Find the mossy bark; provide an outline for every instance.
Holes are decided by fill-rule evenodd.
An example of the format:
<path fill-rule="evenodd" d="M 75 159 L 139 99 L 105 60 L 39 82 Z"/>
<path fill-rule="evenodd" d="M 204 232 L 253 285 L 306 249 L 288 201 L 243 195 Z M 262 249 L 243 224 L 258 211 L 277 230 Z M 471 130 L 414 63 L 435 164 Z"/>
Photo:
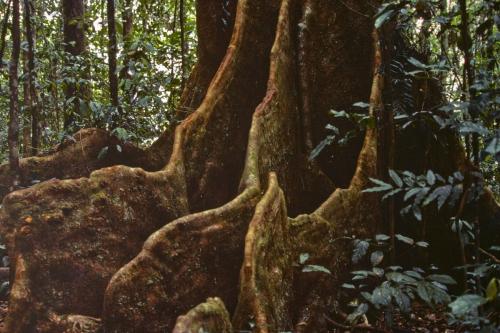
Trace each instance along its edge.
<path fill-rule="evenodd" d="M 95 164 L 85 169 L 82 158 L 71 161 L 80 164 L 80 171 L 55 176 L 66 180 L 50 180 L 6 196 L 0 216 L 1 224 L 15 268 L 7 325 L 8 332 L 117 332 L 192 332 L 201 329 L 217 332 L 251 328 L 255 332 L 324 332 L 327 326 L 323 316 L 335 299 L 340 281 L 349 270 L 349 244 L 337 240 L 345 236 L 368 237 L 380 227 L 379 197 L 361 192 L 369 185 L 368 177 L 377 177 L 377 128 L 370 128 L 350 149 L 338 151 L 346 160 L 312 162 L 308 158 L 313 146 L 323 139 L 320 133 L 328 121 L 326 114 L 332 107 L 345 108 L 358 101 L 369 101 L 371 116 L 384 112 L 382 58 L 377 34 L 372 33 L 375 2 L 348 0 L 335 4 L 321 0 L 240 0 L 237 6 L 233 32 L 224 56 L 226 30 L 217 27 L 220 1 L 199 2 L 198 7 L 215 15 L 203 20 L 199 14 L 199 33 L 216 32 L 217 39 L 200 42 L 200 61 L 192 75 L 183 99 L 187 109 L 197 108 L 172 131 L 166 133 L 148 150 L 142 151 L 131 146 L 125 155 L 128 166 L 114 166 L 92 171 L 104 165 Z M 300 253 L 309 253 L 309 263 L 326 266 L 333 274 L 303 273 L 296 267 Z M 78 149 L 78 141 L 45 158 L 39 165 L 58 165 Z M 104 138 L 100 146 L 108 145 L 109 134 L 93 130 Z M 25 160 L 27 173 L 35 169 L 35 163 Z M 494 201 L 487 205 L 493 211 L 498 207 Z M 86 140 L 95 140 L 96 135 L 88 135 Z M 347 42 L 354 33 L 354 43 Z"/>

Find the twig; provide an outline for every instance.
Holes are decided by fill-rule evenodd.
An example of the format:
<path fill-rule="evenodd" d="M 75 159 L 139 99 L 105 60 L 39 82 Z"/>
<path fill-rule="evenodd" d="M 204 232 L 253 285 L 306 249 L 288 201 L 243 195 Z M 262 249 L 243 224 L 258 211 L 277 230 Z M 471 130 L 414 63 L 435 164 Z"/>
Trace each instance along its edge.
<path fill-rule="evenodd" d="M 327 321 L 328 322 L 334 326 L 341 329 L 346 330 L 352 331 L 357 329 L 362 330 L 370 331 L 371 332 L 388 333 L 388 331 L 371 326 L 370 325 L 362 324 L 351 326 L 344 325 L 337 322 L 330 318 L 326 315 L 324 315 L 324 317 Z"/>
<path fill-rule="evenodd" d="M 338 0 L 341 4 L 349 10 L 353 12 L 366 18 L 371 18 L 370 16 L 360 12 L 349 6 L 341 0 Z"/>
<path fill-rule="evenodd" d="M 481 248 L 479 248 L 479 251 L 488 257 L 492 260 L 497 264 L 500 264 L 500 259 L 499 259 L 494 255 L 487 251 Z"/>

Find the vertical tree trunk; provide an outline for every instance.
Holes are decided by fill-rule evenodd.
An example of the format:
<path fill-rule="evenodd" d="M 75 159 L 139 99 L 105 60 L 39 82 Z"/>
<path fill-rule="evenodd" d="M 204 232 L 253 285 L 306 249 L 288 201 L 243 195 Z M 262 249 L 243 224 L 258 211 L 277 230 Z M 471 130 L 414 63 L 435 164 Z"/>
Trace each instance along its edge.
<path fill-rule="evenodd" d="M 186 59 L 186 51 L 185 28 L 185 5 L 184 0 L 180 0 L 179 5 L 179 12 L 180 32 L 181 54 L 181 91 L 184 89 L 185 85 L 185 81 Z"/>
<path fill-rule="evenodd" d="M 22 147 L 23 157 L 27 157 L 31 156 L 31 116 L 32 104 L 30 86 L 29 82 L 27 79 L 29 70 L 28 65 L 28 52 L 23 50 L 22 55 L 23 55 L 22 60 L 23 64 L 22 65 L 24 73 L 23 88 L 23 111 L 22 124 L 23 128 L 22 139 Z"/>
<path fill-rule="evenodd" d="M 81 55 L 85 52 L 86 46 L 84 24 L 84 15 L 85 11 L 84 7 L 83 0 L 62 0 L 63 16 L 63 23 L 64 43 L 65 51 L 72 56 L 76 57 Z M 76 84 L 72 83 L 67 85 L 65 89 L 65 96 L 67 100 L 73 97 L 75 98 L 71 107 L 67 107 L 65 117 L 64 126 L 66 130 L 77 127 L 76 121 L 80 112 L 79 99 L 84 97 L 84 89 L 81 87 L 77 88 Z"/>
<path fill-rule="evenodd" d="M 119 77 L 122 82 L 125 80 L 130 80 L 129 69 L 129 62 L 133 59 L 129 54 L 131 44 L 133 37 L 133 4 L 132 0 L 125 0 L 123 5 L 122 18 L 122 24 L 123 50 L 124 54 L 123 59 L 123 67 L 121 71 Z M 133 92 L 128 89 L 123 88 L 123 95 L 128 104 L 132 101 Z"/>
<path fill-rule="evenodd" d="M 35 69 L 35 30 L 32 23 L 33 3 L 29 0 L 24 0 L 26 37 L 28 44 L 27 58 L 28 78 L 29 91 L 31 104 L 30 103 L 31 121 L 31 155 L 37 155 L 40 145 L 40 117 L 41 111 L 40 106 L 40 102 L 35 85 L 36 74 Z"/>
<path fill-rule="evenodd" d="M 117 120 L 119 113 L 118 84 L 118 77 L 116 72 L 117 64 L 117 42 L 116 37 L 115 14 L 115 4 L 114 0 L 107 0 L 107 13 L 108 35 L 108 76 L 110 87 L 110 101 L 113 108 L 113 112 L 111 128 L 118 127 Z"/>
<path fill-rule="evenodd" d="M 10 15 L 11 0 L 8 1 L 6 10 L 5 15 L 2 22 L 2 29 L 0 37 L 0 70 L 3 66 L 3 59 L 5 47 L 5 42 L 7 31 L 8 20 Z"/>
<path fill-rule="evenodd" d="M 19 172 L 19 113 L 18 90 L 18 67 L 20 51 L 20 21 L 19 0 L 13 0 L 12 38 L 12 53 L 9 74 L 10 100 L 9 121 L 8 134 L 9 156 L 9 161 L 11 170 L 17 177 Z M 16 179 L 13 184 L 16 185 Z"/>

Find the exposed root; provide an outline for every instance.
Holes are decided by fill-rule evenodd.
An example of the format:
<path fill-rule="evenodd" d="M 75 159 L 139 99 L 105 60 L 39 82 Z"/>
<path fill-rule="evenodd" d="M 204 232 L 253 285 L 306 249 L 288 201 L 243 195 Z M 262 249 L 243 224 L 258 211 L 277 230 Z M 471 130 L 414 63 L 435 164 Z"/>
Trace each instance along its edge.
<path fill-rule="evenodd" d="M 289 236 L 289 222 L 287 217 L 284 196 L 278 185 L 275 174 L 271 174 L 267 192 L 257 206 L 245 239 L 245 254 L 240 276 L 240 288 L 238 304 L 233 319 L 233 326 L 239 330 L 252 329 L 256 332 L 268 332 L 289 331 L 292 327 L 292 319 L 290 315 L 291 305 L 293 299 L 292 288 L 292 247 Z"/>
<path fill-rule="evenodd" d="M 274 32 L 264 27 L 276 25 L 277 4 L 240 1 L 233 39 L 222 65 L 215 77 L 200 108 L 177 128 L 169 165 L 162 170 L 150 173 L 143 170 L 117 166 L 96 171 L 88 178 L 60 181 L 54 180 L 37 185 L 32 188 L 10 194 L 4 199 L 5 219 L 1 226 L 8 239 L 9 251 L 13 258 L 25 258 L 29 264 L 22 275 L 15 279 L 14 285 L 25 286 L 30 293 L 30 303 L 12 296 L 7 330 L 23 332 L 35 327 L 42 333 L 50 311 L 58 315 L 78 313 L 87 316 L 100 317 L 104 289 L 112 274 L 139 252 L 143 241 L 154 231 L 178 217 L 186 215 L 190 211 L 203 210 L 223 203 L 237 192 L 238 181 L 243 164 L 251 113 L 262 97 L 268 68 L 261 65 L 268 58 Z M 35 315 L 35 322 L 17 322 L 16 317 Z M 243 246 L 245 226 L 240 226 L 239 249 Z M 176 310 L 185 310 L 201 301 L 197 299 Z M 233 269 L 236 281 L 241 258 Z M 241 91 L 247 91 L 245 97 L 241 98 Z M 166 317 L 171 328 L 174 323 Z M 228 133 L 227 138 L 219 133 Z M 219 182 L 223 178 L 229 182 Z"/>
<path fill-rule="evenodd" d="M 201 105 L 176 128 L 175 137 L 167 133 L 149 149 L 151 156 L 170 156 L 167 166 L 155 173 L 119 165 L 93 172 L 88 178 L 48 181 L 28 189 L 11 193 L 4 201 L 1 227 L 14 260 L 15 275 L 7 324 L 8 332 L 23 333 L 31 330 L 54 333 L 84 327 L 91 331 L 101 329 L 111 333 L 146 332 L 230 332 L 229 314 L 233 315 L 232 327 L 263 333 L 290 330 L 298 332 L 323 332 L 328 324 L 323 313 L 332 306 L 340 281 L 350 269 L 350 249 L 345 236 L 369 237 L 380 223 L 379 197 L 361 192 L 368 186 L 368 178 L 377 176 L 377 130 L 367 128 L 360 151 L 351 147 L 352 160 L 330 171 L 349 187 L 334 189 L 332 182 L 306 157 L 320 136 L 330 108 L 346 108 L 355 102 L 370 98 L 370 114 L 374 116 L 383 110 L 382 93 L 381 56 L 376 35 L 374 45 L 368 41 L 372 22 L 358 12 L 368 13 L 369 2 L 346 1 L 339 4 L 318 0 L 240 0 L 230 45 L 216 73 L 199 74 L 206 69 L 197 66 L 184 97 L 186 105 Z M 309 254 L 308 264 L 322 265 L 331 271 L 331 275 L 319 272 L 303 273 L 298 262 L 301 253 Z M 200 59 L 206 54 L 221 57 L 219 45 L 201 44 Z M 165 157 L 142 156 L 136 164 L 153 163 L 157 171 Z M 199 8 L 215 8 L 216 0 L 198 3 Z M 203 29 L 218 33 L 217 28 L 208 23 Z M 214 78 L 205 92 L 208 75 Z M 296 31 L 302 9 L 302 25 Z"/>
<path fill-rule="evenodd" d="M 233 331 L 229 317 L 229 315 L 222 301 L 218 298 L 208 298 L 206 302 L 199 305 L 192 309 L 185 315 L 178 317 L 173 333 L 197 333 L 201 332 L 212 333 L 232 333 Z"/>
<path fill-rule="evenodd" d="M 106 331 L 111 333 L 144 331 L 149 333 L 162 332 L 173 328 L 176 318 L 207 297 L 217 296 L 222 299 L 230 312 L 235 308 L 237 295 L 238 273 L 242 261 L 243 247 L 246 230 L 259 197 L 258 192 L 254 189 L 249 189 L 229 203 L 219 208 L 187 216 L 168 224 L 150 237 L 139 255 L 115 274 L 106 291 L 103 318 Z"/>

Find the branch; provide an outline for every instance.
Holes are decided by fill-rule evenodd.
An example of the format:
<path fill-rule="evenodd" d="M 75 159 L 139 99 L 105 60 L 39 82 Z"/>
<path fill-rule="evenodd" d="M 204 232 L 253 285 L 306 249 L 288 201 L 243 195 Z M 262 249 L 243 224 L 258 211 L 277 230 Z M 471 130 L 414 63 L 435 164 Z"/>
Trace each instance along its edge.
<path fill-rule="evenodd" d="M 487 251 L 481 248 L 479 248 L 479 251 L 488 257 L 492 260 L 497 264 L 500 264 L 500 259 L 499 259 L 494 255 Z"/>

